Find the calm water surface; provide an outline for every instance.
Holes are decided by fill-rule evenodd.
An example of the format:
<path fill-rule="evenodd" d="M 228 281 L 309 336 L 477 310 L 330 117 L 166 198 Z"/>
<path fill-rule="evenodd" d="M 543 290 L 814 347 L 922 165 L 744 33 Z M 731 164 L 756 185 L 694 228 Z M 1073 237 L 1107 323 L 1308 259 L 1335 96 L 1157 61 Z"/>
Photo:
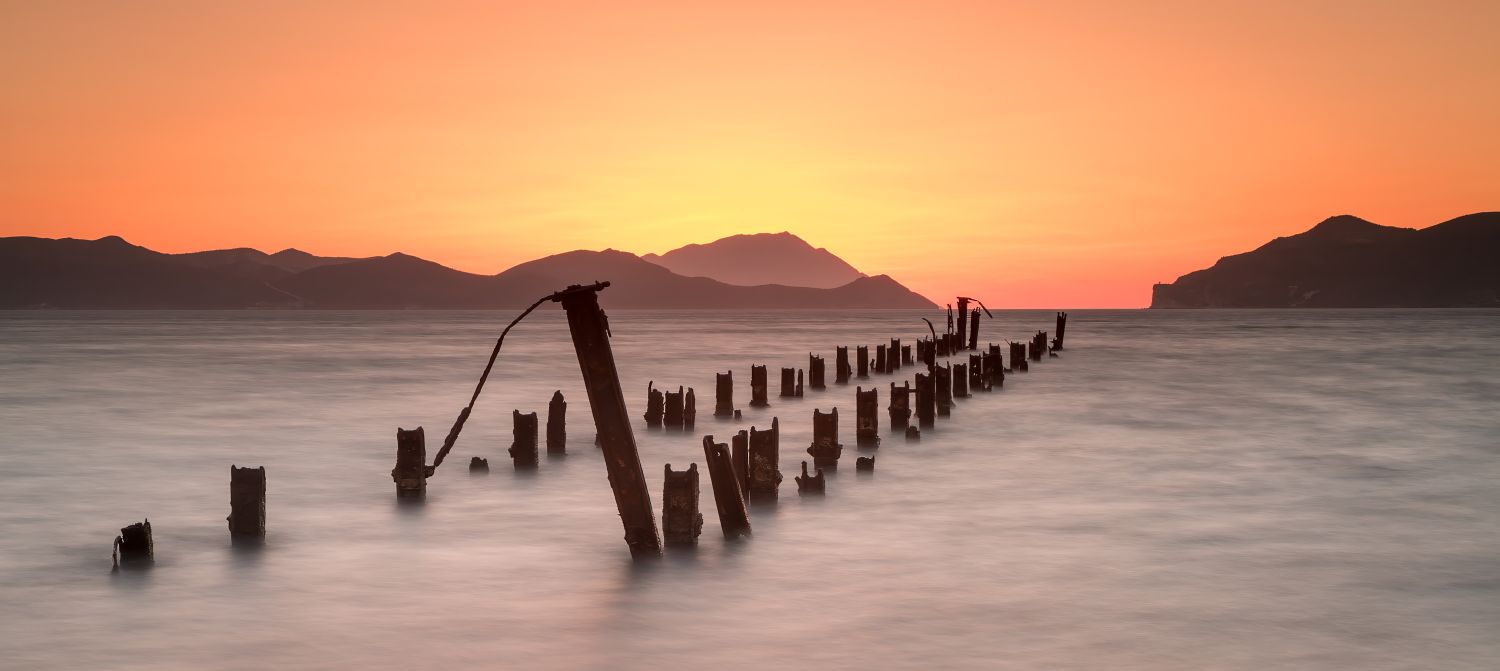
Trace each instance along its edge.
<path fill-rule="evenodd" d="M 507 312 L 0 312 L 0 666 L 8 669 L 403 668 L 671 669 L 675 668 L 1500 669 L 1500 313 L 1493 311 L 1073 311 L 1066 353 L 1009 378 L 1004 390 L 965 400 L 918 444 L 887 434 L 873 477 L 853 473 L 853 384 L 786 400 L 775 398 L 777 366 L 805 366 L 808 350 L 832 356 L 833 348 L 925 334 L 918 312 L 855 314 L 612 311 L 613 341 L 656 507 L 664 463 L 703 462 L 699 439 L 781 419 L 784 482 L 779 505 L 752 510 L 753 540 L 724 542 L 705 475 L 701 546 L 645 568 L 629 562 L 561 313 L 540 312 L 514 331 L 474 417 L 420 507 L 396 506 L 391 478 L 395 428 L 425 425 L 433 451 L 469 392 Z M 544 411 L 554 388 L 569 398 L 569 455 L 522 476 L 509 468 L 510 410 Z M 232 549 L 225 528 L 230 463 L 268 468 L 268 544 L 258 552 Z M 821 499 L 800 499 L 790 478 L 810 439 L 811 411 L 839 407 L 846 462 Z M 648 430 L 640 419 L 647 382 L 698 389 L 697 434 Z M 111 574 L 109 546 L 119 527 L 149 517 L 156 533 L 157 565 L 149 571 Z M 1012 311 L 984 323 L 986 339 L 1016 338 L 1053 326 L 1050 312 Z M 743 422 L 712 419 L 713 372 L 733 369 Z M 772 366 L 772 408 L 746 408 L 750 363 Z M 470 477 L 466 461 L 488 456 L 492 474 Z M 883 433 L 889 377 L 880 376 Z"/>

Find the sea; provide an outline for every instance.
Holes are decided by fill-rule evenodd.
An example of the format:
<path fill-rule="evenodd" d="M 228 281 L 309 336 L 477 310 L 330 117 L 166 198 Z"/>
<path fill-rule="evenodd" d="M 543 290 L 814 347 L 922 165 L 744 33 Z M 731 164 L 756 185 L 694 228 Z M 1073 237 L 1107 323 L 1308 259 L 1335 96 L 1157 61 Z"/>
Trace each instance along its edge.
<path fill-rule="evenodd" d="M 470 392 L 510 311 L 16 311 L 0 313 L 0 667 L 10 669 L 1481 669 L 1500 666 L 1500 310 L 1070 310 L 1064 351 L 1007 377 L 1003 388 L 963 398 L 915 443 L 888 428 L 889 384 L 911 379 L 917 367 L 834 384 L 834 347 L 916 340 L 946 318 L 940 311 L 608 311 L 612 346 L 658 517 L 664 466 L 700 465 L 704 526 L 696 548 L 633 563 L 624 539 L 563 313 L 547 307 L 512 330 L 467 427 L 419 506 L 398 504 L 392 479 L 397 428 L 425 427 L 430 459 Z M 782 482 L 777 502 L 750 508 L 751 538 L 723 538 L 700 442 L 779 421 Z M 542 415 L 556 389 L 567 398 L 567 454 L 518 473 L 508 459 L 513 409 Z M 230 465 L 266 467 L 268 538 L 258 547 L 232 545 L 226 525 Z M 823 496 L 800 496 L 792 479 L 807 456 L 813 410 L 838 408 L 844 455 Z M 647 428 L 643 418 L 648 388 L 694 387 L 698 413 L 693 431 Z M 1021 340 L 1054 327 L 1054 311 L 999 310 L 981 323 L 981 343 Z M 112 571 L 111 544 L 122 526 L 150 519 L 156 559 L 151 569 Z M 874 452 L 854 447 L 855 387 L 879 389 L 882 443 Z M 779 367 L 806 368 L 810 352 L 826 357 L 828 388 L 779 398 Z M 713 418 L 715 372 L 733 371 L 740 421 Z M 749 407 L 751 364 L 770 367 L 770 407 Z M 852 468 L 859 454 L 877 456 L 873 474 Z M 469 474 L 471 456 L 488 458 L 489 474 Z"/>

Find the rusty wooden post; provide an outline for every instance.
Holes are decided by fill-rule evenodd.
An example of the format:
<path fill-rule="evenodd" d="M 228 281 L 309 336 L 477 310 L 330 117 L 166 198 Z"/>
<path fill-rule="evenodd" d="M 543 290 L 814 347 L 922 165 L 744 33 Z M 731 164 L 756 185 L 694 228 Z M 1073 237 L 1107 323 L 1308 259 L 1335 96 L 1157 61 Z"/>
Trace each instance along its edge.
<path fill-rule="evenodd" d="M 978 341 L 980 314 L 980 310 L 976 309 L 972 311 L 969 329 L 969 341 L 967 349 L 974 350 L 978 350 Z"/>
<path fill-rule="evenodd" d="M 751 365 L 751 399 L 749 405 L 752 407 L 768 407 L 767 389 L 768 385 L 767 376 L 767 370 L 765 365 Z"/>
<path fill-rule="evenodd" d="M 703 445 L 721 526 L 725 538 L 732 539 L 752 534 L 745 501 L 739 485 L 735 482 L 731 459 L 727 445 L 713 443 L 713 436 L 704 436 Z"/>
<path fill-rule="evenodd" d="M 472 456 L 469 466 L 469 471 L 471 474 L 480 473 L 489 473 L 489 465 L 487 459 L 476 456 Z"/>
<path fill-rule="evenodd" d="M 721 374 L 716 374 L 716 384 L 715 417 L 730 417 L 734 415 L 735 411 L 733 404 L 733 388 L 732 371 Z"/>
<path fill-rule="evenodd" d="M 749 432 L 741 429 L 737 434 L 731 437 L 731 465 L 733 469 L 736 483 L 740 488 L 743 495 L 748 496 L 749 480 Z"/>
<path fill-rule="evenodd" d="M 935 367 L 934 372 L 935 397 L 937 416 L 948 417 L 953 406 L 952 395 L 952 369 L 947 363 L 941 367 Z"/>
<path fill-rule="evenodd" d="M 648 427 L 659 427 L 662 423 L 664 412 L 664 398 L 661 391 L 654 389 L 654 380 L 648 383 L 648 396 L 646 410 L 644 414 L 644 418 Z"/>
<path fill-rule="evenodd" d="M 748 497 L 752 500 L 773 500 L 777 497 L 779 485 L 783 478 L 779 470 L 779 420 L 773 416 L 771 428 L 767 430 L 758 430 L 752 427 L 749 433 L 748 480 Z"/>
<path fill-rule="evenodd" d="M 867 378 L 869 374 L 869 355 L 868 346 L 856 346 L 856 373 L 859 378 Z"/>
<path fill-rule="evenodd" d="M 894 372 L 900 369 L 904 362 L 902 360 L 902 346 L 899 339 L 892 338 L 887 349 L 887 372 Z"/>
<path fill-rule="evenodd" d="M 663 416 L 663 423 L 666 428 L 683 428 L 684 397 L 685 395 L 682 385 L 679 388 L 675 393 L 670 391 L 665 392 L 665 398 Z"/>
<path fill-rule="evenodd" d="M 807 451 L 814 459 L 814 464 L 821 468 L 835 468 L 843 447 L 838 441 L 838 412 L 835 408 L 825 414 L 815 409 L 813 415 L 813 440 Z"/>
<path fill-rule="evenodd" d="M 820 355 L 809 353 L 809 358 L 808 375 L 810 388 L 816 390 L 822 390 L 826 388 L 825 383 L 825 377 L 824 358 Z"/>
<path fill-rule="evenodd" d="M 815 475 L 809 475 L 807 461 L 801 463 L 802 475 L 795 477 L 798 488 L 799 494 L 803 495 L 814 494 L 821 494 L 825 492 L 826 482 L 823 469 L 818 468 Z"/>
<path fill-rule="evenodd" d="M 788 398 L 796 396 L 796 368 L 782 367 L 780 370 L 780 391 L 779 396 Z"/>
<path fill-rule="evenodd" d="M 396 465 L 391 474 L 396 486 L 397 498 L 421 499 L 425 497 L 426 481 L 428 471 L 425 462 L 425 436 L 421 426 L 411 430 L 397 429 L 397 458 Z"/>
<path fill-rule="evenodd" d="M 566 453 L 566 409 L 567 405 L 560 390 L 556 390 L 549 403 L 548 408 L 546 426 L 546 447 L 549 455 L 561 455 Z"/>
<path fill-rule="evenodd" d="M 969 396 L 969 380 L 968 365 L 959 363 L 961 364 L 952 364 L 952 386 L 951 393 L 953 398 L 965 398 Z"/>
<path fill-rule="evenodd" d="M 266 472 L 264 467 L 242 468 L 231 465 L 230 497 L 231 513 L 226 519 L 232 540 L 259 540 L 265 538 L 266 514 Z"/>
<path fill-rule="evenodd" d="M 848 384 L 851 374 L 847 346 L 838 346 L 836 349 L 836 384 Z"/>
<path fill-rule="evenodd" d="M 513 443 L 507 452 L 512 456 L 514 467 L 518 470 L 532 469 L 537 467 L 538 463 L 537 435 L 537 416 L 535 412 L 523 414 L 517 410 L 513 410 Z"/>
<path fill-rule="evenodd" d="M 688 387 L 686 393 L 684 402 L 683 417 L 683 428 L 690 431 L 694 428 L 696 411 L 695 406 L 695 399 L 694 388 Z"/>
<path fill-rule="evenodd" d="M 875 461 L 875 457 L 874 454 L 869 456 L 861 456 L 856 458 L 856 472 L 860 472 L 873 473 Z"/>
<path fill-rule="evenodd" d="M 963 348 L 963 341 L 967 334 L 968 330 L 969 308 L 970 298 L 966 297 L 957 297 L 957 317 L 958 319 L 956 332 L 959 341 L 950 351 L 956 351 Z"/>
<path fill-rule="evenodd" d="M 635 559 L 655 558 L 661 556 L 661 545 L 647 486 L 626 408 L 609 342 L 605 316 L 598 304 L 598 291 L 608 286 L 606 282 L 583 287 L 575 286 L 552 296 L 565 309 L 608 472 L 628 546 Z"/>
<path fill-rule="evenodd" d="M 971 354 L 969 357 L 968 369 L 969 377 L 969 387 L 972 392 L 988 391 L 985 380 L 983 369 L 983 361 L 984 355 L 980 354 Z"/>
<path fill-rule="evenodd" d="M 154 561 L 154 543 L 149 518 L 141 523 L 135 523 L 120 529 L 120 533 L 115 540 L 112 554 L 115 569 L 150 566 Z"/>
<path fill-rule="evenodd" d="M 887 347 L 883 344 L 877 344 L 876 348 L 875 365 L 874 367 L 877 374 L 885 374 L 890 372 L 887 360 Z"/>
<path fill-rule="evenodd" d="M 670 464 L 665 464 L 663 491 L 662 530 L 667 547 L 695 547 L 703 524 L 703 517 L 699 511 L 699 476 L 695 462 L 686 471 L 673 472 Z"/>
<path fill-rule="evenodd" d="M 912 346 L 910 345 L 900 345 L 901 357 L 901 364 L 904 366 L 913 365 Z"/>
<path fill-rule="evenodd" d="M 878 429 L 878 388 L 872 387 L 868 392 L 856 387 L 856 446 L 873 448 L 879 446 L 880 440 Z"/>
<path fill-rule="evenodd" d="M 797 372 L 795 394 L 796 397 L 804 397 L 804 374 L 803 369 L 798 368 Z"/>
<path fill-rule="evenodd" d="M 936 392 L 935 373 L 917 373 L 915 377 L 916 395 L 917 404 L 916 413 L 920 427 L 924 428 L 933 427 L 935 420 Z"/>
<path fill-rule="evenodd" d="M 1066 321 L 1067 321 L 1067 312 L 1058 312 L 1056 315 L 1056 335 L 1053 340 L 1052 347 L 1053 350 L 1063 350 Z"/>
<path fill-rule="evenodd" d="M 890 400 L 888 409 L 891 431 L 902 431 L 908 426 L 911 414 L 910 403 L 910 394 L 911 388 L 909 382 L 903 382 L 903 386 L 897 387 L 893 381 L 890 385 Z"/>

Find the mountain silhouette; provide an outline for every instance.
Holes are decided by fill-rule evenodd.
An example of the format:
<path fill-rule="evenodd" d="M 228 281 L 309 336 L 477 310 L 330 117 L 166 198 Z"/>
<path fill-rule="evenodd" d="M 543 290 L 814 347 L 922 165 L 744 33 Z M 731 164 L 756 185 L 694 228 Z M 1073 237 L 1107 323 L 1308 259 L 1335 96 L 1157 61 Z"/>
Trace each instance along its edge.
<path fill-rule="evenodd" d="M 1500 307 L 1500 224 L 1500 212 L 1482 212 L 1461 217 L 1423 229 L 1385 227 L 1347 214 L 1329 218 L 1304 233 L 1276 239 L 1253 251 L 1222 258 L 1213 267 L 1184 275 L 1171 284 L 1155 284 L 1152 303 L 1153 308 L 1262 307 Z"/>
<path fill-rule="evenodd" d="M 771 284 L 801 287 L 826 288 L 841 287 L 865 275 L 826 249 L 813 247 L 790 232 L 735 235 L 705 244 L 691 244 L 659 255 L 647 254 L 640 257 L 680 275 L 711 278 L 731 285 L 752 286 Z"/>
<path fill-rule="evenodd" d="M 319 257 L 293 249 L 271 254 L 245 248 L 183 254 L 161 254 L 112 236 L 94 241 L 19 237 L 0 239 L 0 308 L 338 308 L 361 309 L 410 308 L 518 308 L 565 286 L 601 280 L 612 282 L 605 304 L 619 308 L 830 309 L 928 308 L 935 305 L 886 276 L 863 277 L 831 289 L 771 285 L 739 287 L 704 277 L 685 277 L 629 253 L 613 250 L 568 252 L 526 262 L 493 276 L 468 273 L 402 253 L 370 258 Z"/>

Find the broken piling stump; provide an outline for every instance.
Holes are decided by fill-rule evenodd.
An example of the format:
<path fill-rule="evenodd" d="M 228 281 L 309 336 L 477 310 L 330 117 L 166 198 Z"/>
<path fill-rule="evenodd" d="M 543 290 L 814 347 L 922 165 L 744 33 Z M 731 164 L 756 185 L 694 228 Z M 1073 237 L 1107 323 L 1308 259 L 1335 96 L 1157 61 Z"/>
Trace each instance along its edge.
<path fill-rule="evenodd" d="M 887 372 L 894 372 L 900 369 L 903 363 L 901 358 L 902 346 L 899 339 L 892 338 L 887 349 Z"/>
<path fill-rule="evenodd" d="M 909 426 L 905 430 L 905 438 L 910 442 L 920 440 L 920 431 L 917 427 Z"/>
<path fill-rule="evenodd" d="M 850 366 L 847 346 L 838 346 L 836 349 L 836 384 L 847 384 L 851 375 L 851 370 Z"/>
<path fill-rule="evenodd" d="M 689 387 L 686 392 L 683 411 L 683 430 L 690 430 L 694 429 L 696 412 L 694 388 Z"/>
<path fill-rule="evenodd" d="M 879 374 L 885 374 L 889 372 L 887 357 L 887 349 L 885 344 L 879 344 L 876 346 L 875 367 L 875 372 Z"/>
<path fill-rule="evenodd" d="M 967 297 L 957 297 L 957 327 L 956 332 L 959 342 L 954 344 L 950 351 L 955 352 L 963 347 L 963 343 L 968 331 L 969 310 L 968 306 L 971 299 Z"/>
<path fill-rule="evenodd" d="M 807 451 L 814 458 L 814 464 L 820 468 L 835 468 L 843 447 L 838 441 L 838 408 L 834 408 L 826 414 L 814 408 L 813 419 L 813 440 Z"/>
<path fill-rule="evenodd" d="M 912 349 L 912 345 L 900 345 L 901 357 L 901 364 L 904 366 L 913 365 Z"/>
<path fill-rule="evenodd" d="M 669 547 L 692 547 L 696 545 L 703 523 L 703 517 L 699 511 L 699 477 L 695 462 L 687 470 L 674 472 L 670 464 L 664 466 L 662 526 L 665 544 Z"/>
<path fill-rule="evenodd" d="M 780 370 L 780 392 L 779 396 L 785 398 L 795 397 L 797 395 L 796 390 L 796 368 L 782 367 Z"/>
<path fill-rule="evenodd" d="M 808 377 L 810 388 L 816 390 L 822 390 L 826 388 L 825 383 L 825 377 L 824 358 L 820 355 L 809 353 Z"/>
<path fill-rule="evenodd" d="M 878 447 L 880 440 L 878 429 L 878 388 L 871 388 L 868 392 L 856 387 L 856 446 L 861 447 L 873 448 Z"/>
<path fill-rule="evenodd" d="M 151 526 L 148 519 L 140 523 L 135 523 L 121 529 L 113 545 L 112 557 L 114 569 L 144 567 L 154 564 L 154 545 Z"/>
<path fill-rule="evenodd" d="M 767 369 L 765 365 L 751 365 L 751 399 L 749 405 L 753 407 L 768 407 L 767 389 L 768 385 L 767 378 Z"/>
<path fill-rule="evenodd" d="M 266 472 L 264 467 L 242 468 L 231 465 L 230 498 L 231 511 L 227 519 L 231 538 L 235 540 L 259 540 L 265 538 L 266 488 Z"/>
<path fill-rule="evenodd" d="M 869 355 L 868 346 L 856 346 L 857 369 L 856 373 L 859 378 L 867 378 L 869 374 Z"/>
<path fill-rule="evenodd" d="M 513 410 L 513 441 L 511 447 L 507 450 L 513 459 L 514 468 L 518 470 L 533 469 L 538 466 L 537 421 L 537 416 L 535 412 L 523 414 L 517 410 Z"/>
<path fill-rule="evenodd" d="M 659 427 L 662 423 L 664 412 L 664 395 L 658 390 L 654 389 L 654 380 L 648 383 L 648 396 L 646 409 L 644 418 L 648 427 Z"/>
<path fill-rule="evenodd" d="M 1052 342 L 1052 350 L 1064 350 L 1063 346 L 1067 316 L 1067 312 L 1058 312 L 1056 315 L 1056 335 Z"/>
<path fill-rule="evenodd" d="M 567 405 L 560 390 L 556 390 L 549 403 L 548 408 L 546 427 L 546 447 L 549 455 L 561 455 L 566 453 L 566 411 Z"/>
<path fill-rule="evenodd" d="M 730 417 L 735 415 L 735 409 L 733 405 L 733 388 L 732 371 L 721 374 L 716 374 L 716 382 L 715 417 Z"/>
<path fill-rule="evenodd" d="M 976 309 L 971 312 L 968 350 L 978 350 L 978 339 L 980 311 Z"/>
<path fill-rule="evenodd" d="M 952 368 L 946 363 L 941 367 L 934 367 L 934 375 L 936 410 L 938 416 L 949 416 L 953 406 L 952 393 Z"/>
<path fill-rule="evenodd" d="M 397 429 L 397 457 L 396 464 L 391 473 L 396 486 L 397 498 L 419 499 L 425 497 L 426 479 L 428 475 L 425 459 L 425 439 L 423 426 L 412 430 Z"/>
<path fill-rule="evenodd" d="M 890 385 L 890 400 L 888 408 L 891 430 L 896 431 L 903 431 L 909 424 L 911 414 L 910 403 L 910 394 L 911 388 L 909 382 L 903 382 L 902 387 L 897 387 L 893 381 Z"/>
<path fill-rule="evenodd" d="M 970 391 L 975 392 L 984 391 L 988 391 L 983 370 L 983 354 L 971 354 L 969 357 L 968 369 Z"/>
<path fill-rule="evenodd" d="M 749 433 L 748 482 L 747 492 L 750 500 L 773 500 L 777 497 L 779 485 L 783 478 L 779 470 L 779 420 L 773 416 L 771 428 L 767 430 L 758 430 L 752 427 Z"/>
<path fill-rule="evenodd" d="M 861 456 L 856 459 L 856 472 L 866 472 L 870 473 L 874 472 L 875 458 L 874 454 L 869 456 Z"/>
<path fill-rule="evenodd" d="M 931 427 L 935 424 L 936 404 L 936 392 L 935 375 L 931 373 L 925 374 L 918 372 L 915 376 L 916 396 L 917 405 L 916 410 L 919 426 L 923 428 Z"/>
<path fill-rule="evenodd" d="M 968 366 L 965 364 L 952 364 L 952 383 L 951 396 L 954 398 L 965 398 L 969 396 L 968 386 L 969 380 Z"/>
<path fill-rule="evenodd" d="M 997 346 L 992 346 L 991 351 L 984 355 L 983 362 L 984 374 L 986 378 L 985 385 L 987 389 L 992 390 L 1003 388 L 1005 373 L 1002 356 Z"/>
<path fill-rule="evenodd" d="M 798 488 L 799 494 L 804 495 L 825 493 L 826 480 L 823 470 L 820 468 L 816 469 L 815 475 L 809 475 L 807 461 L 801 463 L 802 474 L 794 478 Z"/>
<path fill-rule="evenodd" d="M 469 466 L 469 471 L 471 474 L 478 473 L 489 473 L 489 465 L 487 459 L 482 457 L 474 456 L 471 459 Z"/>
<path fill-rule="evenodd" d="M 739 486 L 734 480 L 734 474 L 727 445 L 713 443 L 713 436 L 704 436 L 703 446 L 722 530 L 726 539 L 732 539 L 752 534 L 745 501 Z"/>
<path fill-rule="evenodd" d="M 684 422 L 684 388 L 680 385 L 678 390 L 674 393 L 669 391 L 665 393 L 663 416 L 664 427 L 682 429 Z"/>

